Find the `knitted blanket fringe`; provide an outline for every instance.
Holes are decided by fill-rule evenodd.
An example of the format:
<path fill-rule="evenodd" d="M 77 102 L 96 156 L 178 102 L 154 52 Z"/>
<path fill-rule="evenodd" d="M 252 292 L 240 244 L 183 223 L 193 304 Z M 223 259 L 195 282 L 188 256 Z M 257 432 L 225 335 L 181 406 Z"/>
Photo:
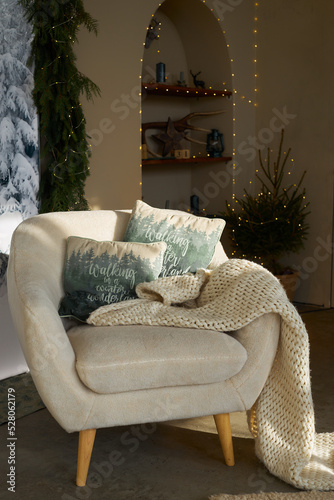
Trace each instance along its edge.
<path fill-rule="evenodd" d="M 313 490 L 334 490 L 334 433 L 316 434 L 309 368 L 309 341 L 305 326 L 295 307 L 290 303 L 280 283 L 270 272 L 258 265 L 246 260 L 231 259 L 212 270 L 199 269 L 196 274 L 164 278 L 138 285 L 136 289 L 139 298 L 102 307 L 93 312 L 88 319 L 88 323 L 99 326 L 106 325 L 127 324 L 160 325 L 206 329 L 231 332 L 239 329 L 264 314 L 274 312 L 281 315 L 281 332 L 277 354 L 269 376 L 261 393 L 249 416 L 249 426 L 255 438 L 255 453 L 272 474 L 300 489 Z"/>

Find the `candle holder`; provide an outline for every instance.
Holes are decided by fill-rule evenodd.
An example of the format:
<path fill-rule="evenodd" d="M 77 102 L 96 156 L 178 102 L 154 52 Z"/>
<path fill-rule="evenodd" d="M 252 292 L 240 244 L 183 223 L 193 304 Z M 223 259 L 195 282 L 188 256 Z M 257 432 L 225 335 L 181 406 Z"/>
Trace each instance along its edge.
<path fill-rule="evenodd" d="M 156 64 L 156 83 L 165 83 L 165 64 L 161 62 Z"/>

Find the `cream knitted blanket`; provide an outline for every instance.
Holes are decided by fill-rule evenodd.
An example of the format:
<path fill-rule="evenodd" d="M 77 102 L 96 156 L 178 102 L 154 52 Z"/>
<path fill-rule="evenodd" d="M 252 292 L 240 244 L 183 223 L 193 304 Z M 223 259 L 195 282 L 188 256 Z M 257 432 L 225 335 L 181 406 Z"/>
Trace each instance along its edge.
<path fill-rule="evenodd" d="M 279 313 L 281 317 L 281 332 L 278 350 L 273 367 L 254 409 L 250 413 L 249 424 L 255 438 L 256 454 L 272 473 L 287 482 L 301 489 L 334 490 L 334 433 L 316 434 L 309 371 L 309 341 L 305 327 L 297 311 L 289 301 L 278 280 L 264 268 L 246 260 L 231 259 L 213 270 L 200 270 L 195 274 L 163 278 L 136 286 L 139 299 L 101 307 L 90 315 L 88 323 L 95 325 L 135 324 L 156 325 L 165 325 L 226 331 L 238 330 L 263 314 L 271 312 Z"/>

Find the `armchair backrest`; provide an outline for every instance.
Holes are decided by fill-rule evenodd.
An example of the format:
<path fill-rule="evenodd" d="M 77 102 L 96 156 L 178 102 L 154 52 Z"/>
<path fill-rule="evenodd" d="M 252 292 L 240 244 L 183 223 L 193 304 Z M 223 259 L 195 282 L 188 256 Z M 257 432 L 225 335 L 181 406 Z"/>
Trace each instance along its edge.
<path fill-rule="evenodd" d="M 115 211 L 101 210 L 100 211 L 62 212 L 50 213 L 35 216 L 26 220 L 18 226 L 13 236 L 10 254 L 16 265 L 20 271 L 16 276 L 16 283 L 22 293 L 29 293 L 29 289 L 33 289 L 33 284 L 37 281 L 46 294 L 47 293 L 56 307 L 63 294 L 63 288 L 62 277 L 65 260 L 66 240 L 68 236 L 78 236 L 90 238 L 100 241 L 107 240 L 122 241 L 130 217 L 131 211 L 127 210 Z M 219 242 L 210 267 L 214 267 L 225 261 L 227 257 L 220 242 Z M 25 268 L 25 262 L 29 262 L 29 268 Z"/>
<path fill-rule="evenodd" d="M 65 330 L 65 326 L 58 314 L 59 301 L 64 294 L 63 287 L 63 272 L 65 263 L 66 241 L 69 236 L 80 236 L 101 241 L 122 240 L 131 214 L 129 211 L 104 211 L 62 212 L 37 215 L 22 222 L 14 232 L 12 239 L 7 276 L 9 302 L 14 322 L 23 351 L 38 391 L 49 410 L 65 429 L 72 429 L 80 422 L 84 423 L 95 396 L 79 380 L 75 366 L 75 354 Z M 62 410 L 63 388 L 67 386 L 71 379 L 71 404 L 75 410 L 71 422 Z M 213 267 L 228 259 L 219 242 L 212 263 Z"/>
<path fill-rule="evenodd" d="M 10 254 L 10 260 L 15 261 L 15 265 L 19 272 L 16 273 L 16 283 L 21 293 L 30 292 L 27 288 L 33 288 L 33 284 L 38 283 L 46 293 L 50 293 L 50 298 L 56 307 L 63 293 L 62 275 L 65 261 L 66 239 L 70 236 L 78 236 L 101 240 L 122 240 L 130 215 L 130 211 L 84 211 L 82 212 L 61 212 L 38 215 L 26 220 L 18 226 L 13 235 Z M 25 262 L 29 262 L 29 269 L 24 267 Z"/>
<path fill-rule="evenodd" d="M 32 310 L 42 294 L 43 302 L 47 300 L 57 313 L 60 298 L 64 295 L 63 284 L 63 273 L 65 261 L 66 241 L 69 236 L 77 236 L 90 238 L 100 241 L 122 240 L 131 214 L 131 210 L 112 211 L 103 210 L 99 211 L 59 212 L 39 215 L 30 218 L 21 223 L 13 233 L 8 270 L 8 278 L 10 282 L 9 293 L 16 298 L 11 303 L 21 303 L 20 313 L 30 305 Z M 227 257 L 220 242 L 217 247 L 210 267 L 214 267 L 225 261 Z"/>

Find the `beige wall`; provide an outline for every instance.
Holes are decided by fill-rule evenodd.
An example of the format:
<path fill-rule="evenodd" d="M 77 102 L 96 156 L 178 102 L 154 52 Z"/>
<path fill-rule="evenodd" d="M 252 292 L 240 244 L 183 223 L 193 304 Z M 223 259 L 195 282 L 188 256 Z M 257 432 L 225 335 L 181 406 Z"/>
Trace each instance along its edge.
<path fill-rule="evenodd" d="M 259 86 L 259 105 L 256 116 L 258 133 L 269 125 L 274 114 L 273 109 L 281 111 L 285 109 L 289 115 L 295 115 L 286 118 L 285 134 L 287 147 L 291 147 L 294 166 L 291 176 L 297 180 L 306 169 L 305 183 L 307 199 L 310 203 L 311 213 L 309 217 L 310 231 L 304 250 L 297 256 L 290 255 L 287 261 L 300 267 L 303 278 L 295 299 L 301 302 L 330 306 L 330 298 L 332 253 L 331 249 L 333 213 L 333 162 L 334 158 L 333 121 L 334 108 L 332 96 L 334 80 L 334 46 L 332 34 L 332 24 L 334 16 L 334 4 L 326 0 L 262 1 L 259 11 L 258 58 Z"/>
<path fill-rule="evenodd" d="M 256 163 L 252 158 L 259 140 L 276 149 L 279 133 L 275 131 L 269 144 L 267 130 L 276 112 L 275 126 L 281 121 L 286 127 L 286 142 L 292 149 L 296 179 L 303 170 L 308 170 L 305 183 L 312 213 L 309 220 L 311 227 L 305 250 L 297 256 L 291 256 L 288 261 L 300 267 L 303 274 L 302 285 L 297 292 L 297 301 L 329 306 L 330 301 L 333 192 L 333 128 L 331 95 L 333 84 L 333 43 L 330 39 L 334 12 L 334 5 L 326 0 L 261 0 L 257 8 L 253 0 L 206 0 L 205 5 L 215 17 L 225 37 L 231 65 L 233 96 L 233 148 L 235 168 L 227 165 L 224 178 L 221 170 L 210 169 L 202 176 L 191 176 L 183 172 L 185 187 L 211 195 L 210 201 L 216 210 L 234 195 L 240 196 L 244 187 L 253 189 Z M 87 196 L 93 208 L 123 208 L 132 206 L 134 200 L 141 197 L 140 138 L 140 117 L 139 87 L 146 27 L 159 5 L 158 0 L 130 0 L 126 2 L 106 0 L 87 1 L 86 8 L 99 22 L 99 37 L 82 32 L 77 49 L 79 68 L 101 86 L 102 98 L 84 105 L 87 121 L 87 132 L 93 132 L 91 168 L 91 175 L 87 183 Z M 286 113 L 297 116 L 284 118 L 284 108 Z M 186 0 L 194 5 L 201 0 Z M 161 173 L 161 182 L 165 183 L 164 176 L 168 173 Z"/>
<path fill-rule="evenodd" d="M 91 175 L 88 179 L 86 193 L 92 208 L 109 209 L 131 207 L 135 199 L 141 197 L 140 138 L 139 132 L 141 120 L 138 98 L 140 75 L 142 71 L 143 43 L 149 21 L 161 4 L 156 0 L 130 0 L 126 2 L 102 0 L 93 3 L 86 0 L 86 9 L 99 21 L 99 33 L 97 37 L 82 31 L 76 48 L 79 68 L 100 86 L 103 97 L 95 99 L 94 103 L 83 103 L 87 122 L 87 130 L 92 136 Z M 226 126 L 226 154 L 233 154 L 234 142 L 243 140 L 250 133 L 254 133 L 254 106 L 247 101 L 254 98 L 253 28 L 254 4 L 246 0 L 231 12 L 224 13 L 221 6 L 226 2 L 214 0 L 203 3 L 199 0 L 185 0 L 189 6 L 189 15 L 176 20 L 179 32 L 187 51 L 189 64 L 195 63 L 196 56 L 200 58 L 200 68 L 188 68 L 202 71 L 203 78 L 209 67 L 216 66 L 217 82 L 213 81 L 212 86 L 223 79 L 227 81 L 229 88 L 236 88 L 246 99 L 236 99 L 233 103 L 234 121 Z M 203 172 L 200 168 L 189 176 L 189 171 L 180 171 L 179 187 L 183 185 L 187 187 L 187 195 L 184 199 L 185 203 L 189 200 L 188 194 L 196 190 L 205 203 L 215 211 L 224 209 L 225 203 L 232 195 L 234 177 L 248 176 L 251 163 L 235 149 L 234 164 L 222 168 L 212 167 Z M 202 29 L 202 19 L 198 14 L 205 6 L 203 19 L 211 18 L 212 30 Z M 197 31 L 192 29 L 189 22 L 192 17 L 198 24 Z M 160 181 L 164 185 L 167 173 L 162 171 Z M 200 103 L 201 109 L 207 109 L 209 105 Z M 222 58 L 230 64 L 223 67 Z M 223 41 L 222 47 L 217 43 L 217 38 Z M 220 178 L 224 168 L 227 174 Z M 208 50 L 211 42 L 213 49 Z M 231 70 L 234 76 L 232 84 Z"/>
<path fill-rule="evenodd" d="M 157 6 L 157 1 L 151 0 L 140 2 L 134 0 L 125 2 L 105 0 L 98 0 L 94 2 L 86 0 L 85 7 L 99 23 L 98 37 L 83 31 L 80 35 L 77 47 L 78 63 L 79 69 L 101 87 L 102 98 L 96 98 L 93 103 L 83 103 L 87 122 L 87 132 L 92 134 L 91 174 L 86 185 L 87 198 L 93 208 L 113 209 L 128 208 L 141 196 L 140 143 L 140 91 L 141 59 L 143 55 L 143 44 L 151 15 Z"/>

